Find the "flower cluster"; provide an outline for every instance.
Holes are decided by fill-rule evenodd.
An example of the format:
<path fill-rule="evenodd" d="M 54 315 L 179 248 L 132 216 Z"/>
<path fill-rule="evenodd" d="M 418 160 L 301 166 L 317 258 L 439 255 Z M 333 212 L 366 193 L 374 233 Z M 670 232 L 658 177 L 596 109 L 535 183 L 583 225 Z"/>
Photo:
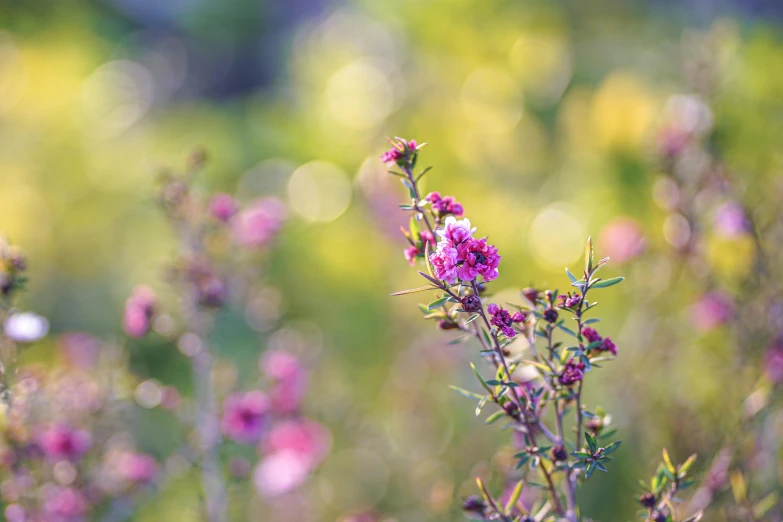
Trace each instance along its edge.
<path fill-rule="evenodd" d="M 588 240 L 583 277 L 578 278 L 566 270 L 575 292 L 558 296 L 556 292 L 528 288 L 522 292 L 524 306 L 512 305 L 519 311 L 512 312 L 495 303 L 486 303 L 487 283 L 497 278 L 500 259 L 496 248 L 484 239 L 474 238 L 475 230 L 467 218 L 458 219 L 465 211 L 452 197 L 442 197 L 436 191 L 421 199 L 419 183 L 425 173 L 414 174 L 415 161 L 396 155 L 396 164 L 402 169 L 403 182 L 412 197 L 412 204 L 400 207 L 413 213 L 410 230 L 402 231 L 409 240 L 422 228 L 435 231 L 440 238 L 435 252 L 423 260 L 427 270 L 419 272 L 430 286 L 395 292 L 399 295 L 430 291 L 435 292 L 435 300 L 421 307 L 426 319 L 435 320 L 440 329 L 458 331 L 462 336 L 454 341 L 473 340 L 480 346 L 482 356 L 493 368 L 492 379 L 484 379 L 478 369 L 473 366 L 482 394 L 454 387 L 459 393 L 478 402 L 475 411 L 478 417 L 487 405 L 493 404 L 497 409 L 486 418 L 487 425 L 504 418 L 513 433 L 512 442 L 519 449 L 517 470 L 525 466 L 529 473 L 541 473 L 536 482 L 545 484 L 545 496 L 539 503 L 521 502 L 520 497 L 528 479 L 528 472 L 517 475 L 501 497 L 493 497 L 481 479 L 476 479 L 481 495 L 468 498 L 463 505 L 464 515 L 477 520 L 563 520 L 577 522 L 576 487 L 596 470 L 607 472 L 608 456 L 620 446 L 620 440 L 598 445 L 612 434 L 603 430 L 609 419 L 598 406 L 591 412 L 582 401 L 582 387 L 589 373 L 598 367 L 595 363 L 611 357 L 597 357 L 602 352 L 617 356 L 617 348 L 609 337 L 602 337 L 587 325 L 595 321 L 586 317 L 595 305 L 588 300 L 588 291 L 612 286 L 622 281 L 621 277 L 603 279 L 596 275 L 609 259 L 594 261 L 592 243 Z M 512 357 L 511 344 L 519 332 L 526 336 L 529 353 Z M 573 411 L 574 442 L 566 441 L 566 414 Z M 398 138 L 399 151 L 406 150 L 407 141 Z M 546 424 L 552 414 L 556 420 L 554 428 Z M 568 335 L 566 340 L 556 340 L 555 333 Z M 421 259 L 418 255 L 408 255 L 411 263 Z M 547 438 L 550 445 L 542 445 L 541 437 Z M 578 450 L 571 453 L 565 448 L 569 445 Z M 572 321 L 574 328 L 566 326 L 566 321 Z"/>
<path fill-rule="evenodd" d="M 437 233 L 441 238 L 437 246 L 437 250 L 430 257 L 434 273 L 437 278 L 450 284 L 454 284 L 458 279 L 463 282 L 473 282 L 480 275 L 486 283 L 498 278 L 498 268 L 501 257 L 493 245 L 488 244 L 486 238 L 477 239 L 472 236 L 475 230 L 468 219 L 457 220 L 452 216 L 448 216 L 445 221 L 443 229 L 439 229 Z"/>

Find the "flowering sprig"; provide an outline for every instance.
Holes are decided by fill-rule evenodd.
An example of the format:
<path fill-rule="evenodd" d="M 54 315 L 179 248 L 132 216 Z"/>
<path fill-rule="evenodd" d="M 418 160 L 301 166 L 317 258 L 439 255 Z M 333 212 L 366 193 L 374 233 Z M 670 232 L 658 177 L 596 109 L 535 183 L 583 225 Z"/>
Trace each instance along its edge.
<path fill-rule="evenodd" d="M 679 519 L 675 505 L 679 500 L 677 496 L 679 492 L 693 485 L 696 482 L 687 478 L 688 472 L 696 459 L 696 455 L 691 455 L 684 463 L 677 465 L 673 464 L 667 450 L 663 449 L 662 454 L 663 458 L 649 484 L 643 481 L 639 483 L 646 492 L 636 498 L 645 510 L 639 517 L 645 517 L 645 522 L 670 522 L 674 521 L 689 522 L 697 522 L 702 519 L 703 513 L 700 511 L 684 519 Z"/>
<path fill-rule="evenodd" d="M 422 227 L 439 239 L 435 252 L 429 252 L 429 242 L 412 244 L 421 255 L 406 255 L 409 261 L 423 260 L 426 270 L 418 273 L 428 282 L 426 286 L 396 292 L 392 296 L 434 291 L 435 300 L 420 307 L 426 319 L 437 321 L 438 327 L 445 330 L 459 330 L 463 335 L 452 342 L 474 340 L 480 345 L 480 355 L 494 367 L 493 378 L 487 379 L 471 364 L 483 392 L 477 393 L 453 386 L 456 391 L 477 402 L 476 417 L 490 402 L 498 408 L 484 420 L 487 425 L 505 419 L 507 428 L 514 430 L 524 441 L 517 468 L 526 467 L 509 500 L 504 504 L 490 494 L 483 480 L 477 480 L 481 496 L 467 499 L 463 507 L 467 517 L 482 520 L 523 521 L 564 519 L 575 522 L 580 518 L 576 500 L 577 483 L 589 478 L 595 470 L 607 471 L 605 464 L 621 442 L 610 440 L 612 431 L 603 431 L 609 419 L 600 408 L 591 413 L 580 401 L 585 376 L 618 353 L 616 345 L 591 327 L 599 319 L 586 317 L 598 303 L 588 301 L 588 291 L 610 287 L 622 281 L 622 277 L 603 279 L 596 274 L 608 262 L 608 258 L 595 262 L 592 244 L 588 239 L 582 277 L 578 278 L 565 269 L 575 293 L 559 296 L 556 291 L 540 291 L 531 288 L 523 291 L 524 306 L 512 305 L 513 312 L 485 298 L 486 285 L 498 277 L 501 258 L 496 247 L 475 236 L 476 230 L 467 218 L 457 219 L 465 212 L 461 204 L 455 209 L 454 198 L 447 196 L 421 198 L 420 181 L 430 168 L 416 174 L 415 168 L 420 148 L 414 141 L 396 138 L 392 147 L 380 159 L 398 166 L 402 172 L 392 171 L 408 190 L 411 202 L 399 206 L 412 214 L 410 229 L 402 231 L 409 241 L 420 236 Z M 525 484 L 534 484 L 529 474 L 541 472 L 548 495 L 535 505 L 524 506 L 518 501 Z M 512 358 L 509 346 L 518 333 L 527 336 L 530 352 L 527 359 Z M 537 378 L 523 382 L 515 374 L 524 365 L 537 371 Z M 566 426 L 568 412 L 572 412 L 573 441 L 568 440 Z M 569 342 L 555 340 L 555 333 L 566 336 Z M 539 352 L 536 340 L 543 340 L 544 350 Z M 549 446 L 538 443 L 546 438 Z"/>

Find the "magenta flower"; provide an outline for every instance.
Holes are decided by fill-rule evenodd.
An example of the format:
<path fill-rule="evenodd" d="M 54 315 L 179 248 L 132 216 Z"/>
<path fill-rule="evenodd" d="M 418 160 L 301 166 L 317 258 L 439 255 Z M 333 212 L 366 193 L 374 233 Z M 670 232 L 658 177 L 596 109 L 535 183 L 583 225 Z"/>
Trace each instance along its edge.
<path fill-rule="evenodd" d="M 237 242 L 244 247 L 255 248 L 266 246 L 275 236 L 282 226 L 287 214 L 285 205 L 279 200 L 275 198 L 265 198 L 256 201 L 251 206 L 240 213 L 232 220 L 234 234 Z"/>
<path fill-rule="evenodd" d="M 592 328 L 588 327 L 584 327 L 582 330 L 582 334 L 589 343 L 597 342 L 602 340 L 602 338 L 597 331 Z"/>
<path fill-rule="evenodd" d="M 714 219 L 714 225 L 719 234 L 727 238 L 735 238 L 740 237 L 746 234 L 750 231 L 750 224 L 741 205 L 731 202 L 724 204 L 717 209 Z"/>
<path fill-rule="evenodd" d="M 58 486 L 52 486 L 41 493 L 44 499 L 43 509 L 47 522 L 79 522 L 85 519 L 88 509 L 88 504 L 81 492 L 74 488 Z"/>
<path fill-rule="evenodd" d="M 151 320 L 154 315 L 157 304 L 157 299 L 155 294 L 148 286 L 140 285 L 134 289 L 129 297 L 126 301 L 123 322 L 123 326 L 127 335 L 134 338 L 141 338 L 149 331 Z"/>
<path fill-rule="evenodd" d="M 455 246 L 472 237 L 472 235 L 475 229 L 471 227 L 470 221 L 466 218 L 461 220 L 458 220 L 452 216 L 448 216 L 445 221 L 443 228 L 438 230 L 437 233 L 451 246 Z"/>
<path fill-rule="evenodd" d="M 565 365 L 558 378 L 560 383 L 566 386 L 571 386 L 583 379 L 585 366 L 583 362 L 576 362 L 575 359 L 570 359 Z"/>
<path fill-rule="evenodd" d="M 48 427 L 39 434 L 37 438 L 37 444 L 46 456 L 56 459 L 69 460 L 76 460 L 85 454 L 92 447 L 92 440 L 91 436 L 87 431 L 74 429 L 64 424 L 53 424 Z"/>
<path fill-rule="evenodd" d="M 416 260 L 421 253 L 420 249 L 416 247 L 411 245 L 404 250 L 404 257 L 412 267 L 414 265 Z"/>
<path fill-rule="evenodd" d="M 382 162 L 388 165 L 392 165 L 397 164 L 407 159 L 407 151 L 416 151 L 418 145 L 417 144 L 416 140 L 412 140 L 406 143 L 403 139 L 400 143 L 393 144 L 392 148 L 381 155 L 380 158 Z"/>
<path fill-rule="evenodd" d="M 774 341 L 767 349 L 765 356 L 765 372 L 770 381 L 776 384 L 783 382 L 783 338 Z"/>
<path fill-rule="evenodd" d="M 236 214 L 238 209 L 234 198 L 228 194 L 222 193 L 213 196 L 209 203 L 209 211 L 212 217 L 218 221 L 227 222 Z"/>
<path fill-rule="evenodd" d="M 717 291 L 705 293 L 697 303 L 692 306 L 691 311 L 692 320 L 698 329 L 702 331 L 710 331 L 730 321 L 734 315 L 734 304 L 732 299 L 728 294 Z"/>
<path fill-rule="evenodd" d="M 569 295 L 562 295 L 558 296 L 559 302 L 560 300 L 559 306 L 567 308 L 572 308 L 578 305 L 581 299 L 581 297 L 577 294 L 572 295 L 568 294 Z"/>
<path fill-rule="evenodd" d="M 616 356 L 618 352 L 617 353 L 617 348 L 615 344 L 610 337 L 605 337 L 602 342 L 602 343 L 598 348 L 599 351 L 609 351 L 612 355 Z"/>
<path fill-rule="evenodd" d="M 460 218 L 464 213 L 463 205 L 456 201 L 456 199 L 452 196 L 448 196 L 442 197 L 439 192 L 433 192 L 424 197 L 425 200 L 430 202 L 433 210 L 437 215 L 442 216 L 452 215 Z"/>
<path fill-rule="evenodd" d="M 488 313 L 491 315 L 490 323 L 493 325 L 498 327 L 506 337 L 511 338 L 515 336 L 516 332 L 513 327 L 514 323 L 524 322 L 525 316 L 522 312 L 517 312 L 512 315 L 506 310 L 495 304 L 489 304 L 487 308 Z"/>
<path fill-rule="evenodd" d="M 436 252 L 430 256 L 430 260 L 434 273 L 437 278 L 450 284 L 454 284 L 457 278 L 460 260 L 459 261 L 457 249 L 445 242 L 440 242 Z"/>
<path fill-rule="evenodd" d="M 229 396 L 225 399 L 223 406 L 223 415 L 221 419 L 221 429 L 226 436 L 242 444 L 253 444 L 259 441 L 266 424 L 266 419 L 269 408 L 269 400 L 266 394 L 260 391 L 252 391 L 244 394 L 236 393 Z"/>
<path fill-rule="evenodd" d="M 487 243 L 486 239 L 479 240 L 470 238 L 457 246 L 458 256 L 462 263 L 458 270 L 458 277 L 463 281 L 472 281 L 479 275 L 483 276 L 484 281 L 490 281 L 498 278 L 498 268 L 501 257 L 494 246 Z"/>
<path fill-rule="evenodd" d="M 27 512 L 21 505 L 17 504 L 10 504 L 5 508 L 4 512 L 7 522 L 28 522 Z"/>

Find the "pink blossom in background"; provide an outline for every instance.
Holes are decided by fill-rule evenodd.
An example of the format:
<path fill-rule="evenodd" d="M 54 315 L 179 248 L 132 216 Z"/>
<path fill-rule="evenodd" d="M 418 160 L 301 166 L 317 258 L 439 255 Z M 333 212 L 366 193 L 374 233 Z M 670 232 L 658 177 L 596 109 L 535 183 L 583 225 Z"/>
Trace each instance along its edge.
<path fill-rule="evenodd" d="M 150 455 L 141 453 L 129 452 L 123 452 L 119 458 L 118 469 L 122 474 L 124 479 L 133 484 L 144 484 L 152 482 L 157 477 L 159 469 L 157 461 Z"/>
<path fill-rule="evenodd" d="M 702 331 L 710 331 L 730 321 L 734 315 L 735 307 L 732 299 L 728 294 L 717 291 L 713 291 L 703 295 L 698 302 L 691 307 L 691 316 L 694 323 L 697 328 Z"/>
<path fill-rule="evenodd" d="M 86 519 L 88 505 L 84 497 L 81 492 L 74 488 L 58 486 L 51 486 L 42 491 L 43 505 L 43 510 L 46 522 L 79 522 Z"/>
<path fill-rule="evenodd" d="M 328 453 L 331 446 L 331 435 L 329 431 L 317 422 L 309 420 L 286 420 L 278 423 L 273 427 L 261 443 L 262 453 L 272 454 L 284 451 L 292 451 L 300 455 L 314 468 Z"/>
<path fill-rule="evenodd" d="M 142 285 L 138 285 L 132 292 L 130 296 L 126 301 L 125 310 L 123 320 L 123 326 L 127 335 L 134 338 L 141 338 L 150 330 L 150 322 L 154 314 L 157 303 L 157 299 L 155 294 L 149 287 Z"/>
<path fill-rule="evenodd" d="M 767 349 L 765 357 L 765 372 L 767 376 L 773 383 L 777 384 L 783 382 L 783 337 L 773 342 Z"/>
<path fill-rule="evenodd" d="M 306 393 L 308 377 L 306 372 L 296 357 L 289 353 L 281 350 L 269 350 L 262 355 L 260 362 L 260 368 L 262 372 L 275 381 L 269 391 L 269 396 L 272 410 L 277 413 L 292 413 L 298 409 Z"/>
<path fill-rule="evenodd" d="M 269 400 L 266 394 L 260 391 L 252 391 L 245 393 L 235 393 L 226 398 L 223 405 L 223 414 L 221 420 L 221 429 L 226 436 L 242 444 L 254 444 L 259 440 L 265 427 L 269 406 Z"/>
<path fill-rule="evenodd" d="M 722 205 L 716 210 L 714 218 L 714 225 L 718 233 L 727 238 L 736 238 L 747 234 L 750 230 L 750 224 L 741 205 L 731 202 Z"/>
<path fill-rule="evenodd" d="M 7 522 L 28 522 L 27 514 L 24 508 L 18 504 L 10 504 L 5 508 L 4 512 Z"/>
<path fill-rule="evenodd" d="M 637 221 L 631 218 L 625 217 L 620 217 L 614 219 L 607 224 L 602 231 L 599 240 L 599 244 L 601 249 L 612 262 L 623 263 L 627 262 L 637 257 L 643 253 L 646 247 L 646 241 L 641 227 Z"/>
<path fill-rule="evenodd" d="M 290 492 L 301 486 L 308 478 L 311 468 L 307 458 L 297 452 L 290 450 L 285 450 L 270 455 L 263 458 L 256 467 L 253 478 L 256 489 L 261 496 L 268 497 L 276 497 Z"/>
<path fill-rule="evenodd" d="M 228 222 L 237 212 L 238 208 L 233 197 L 228 194 L 220 193 L 212 197 L 209 203 L 209 211 L 212 217 L 217 220 L 223 222 Z"/>
<path fill-rule="evenodd" d="M 232 222 L 236 242 L 245 247 L 252 248 L 263 247 L 272 240 L 281 227 L 286 217 L 287 211 L 283 202 L 275 198 L 264 198 L 254 202 L 246 209 L 236 215 Z"/>
<path fill-rule="evenodd" d="M 59 346 L 60 350 L 70 365 L 78 368 L 85 369 L 94 368 L 97 364 L 100 356 L 101 342 L 96 338 L 88 334 L 81 332 L 72 332 L 61 335 L 59 339 Z"/>
<path fill-rule="evenodd" d="M 88 451 L 92 445 L 92 440 L 91 436 L 87 431 L 74 429 L 64 424 L 53 424 L 43 430 L 37 437 L 37 444 L 46 456 L 53 458 L 72 460 L 78 459 Z"/>

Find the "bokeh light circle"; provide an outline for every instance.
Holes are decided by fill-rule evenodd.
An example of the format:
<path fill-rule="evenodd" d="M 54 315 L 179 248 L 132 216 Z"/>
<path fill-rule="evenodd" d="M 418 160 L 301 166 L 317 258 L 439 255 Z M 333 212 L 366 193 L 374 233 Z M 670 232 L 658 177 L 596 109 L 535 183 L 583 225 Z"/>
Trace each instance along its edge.
<path fill-rule="evenodd" d="M 389 79 L 383 70 L 368 60 L 361 59 L 353 62 L 336 71 L 329 80 L 325 90 L 326 106 L 330 117 L 345 127 L 362 130 L 374 127 L 386 118 L 393 109 L 393 90 Z"/>
<path fill-rule="evenodd" d="M 581 220 L 569 207 L 561 203 L 553 203 L 543 208 L 534 219 L 530 228 L 529 238 L 531 251 L 540 265 L 547 268 L 565 266 L 577 260 L 581 255 L 586 236 Z"/>
<path fill-rule="evenodd" d="M 336 219 L 345 212 L 351 201 L 352 186 L 345 172 L 334 164 L 323 161 L 314 161 L 301 166 L 292 174 L 288 184 L 288 199 L 290 207 L 300 216 L 309 222 L 329 222 Z"/>

